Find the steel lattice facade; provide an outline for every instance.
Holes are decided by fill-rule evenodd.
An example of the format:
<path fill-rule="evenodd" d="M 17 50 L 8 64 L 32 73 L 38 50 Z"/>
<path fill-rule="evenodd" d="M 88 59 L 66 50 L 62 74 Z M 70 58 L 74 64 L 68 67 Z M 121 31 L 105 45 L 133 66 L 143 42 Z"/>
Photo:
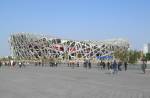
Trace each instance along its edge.
<path fill-rule="evenodd" d="M 82 41 L 68 40 L 55 37 L 51 36 L 35 35 L 36 34 L 26 33 L 16 33 L 11 35 L 10 40 L 11 47 L 12 53 L 14 57 L 27 58 L 35 58 L 48 57 L 46 58 L 52 57 L 65 59 L 69 59 L 88 58 L 95 58 L 98 56 L 102 56 L 113 55 L 114 51 L 127 51 L 127 50 L 129 47 L 129 42 L 125 40 L 121 39 L 117 39 L 104 41 Z"/>

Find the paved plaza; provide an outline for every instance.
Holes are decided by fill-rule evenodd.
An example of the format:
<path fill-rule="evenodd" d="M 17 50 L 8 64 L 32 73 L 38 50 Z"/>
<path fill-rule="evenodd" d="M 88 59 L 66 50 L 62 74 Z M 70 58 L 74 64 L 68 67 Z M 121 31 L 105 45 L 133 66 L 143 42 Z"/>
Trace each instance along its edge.
<path fill-rule="evenodd" d="M 82 67 L 76 68 L 72 68 L 64 66 L 54 67 L 55 68 L 49 67 L 42 67 L 28 66 L 24 68 L 14 67 L 15 68 L 11 67 L 2 66 L 0 69 L 0 98 L 150 98 L 150 73 L 148 74 L 144 74 L 139 70 L 127 70 L 127 72 L 123 71 L 119 72 L 117 75 L 113 75 L 108 72 L 110 71 L 104 70 L 99 70 L 95 68 L 90 69 L 86 69 Z"/>

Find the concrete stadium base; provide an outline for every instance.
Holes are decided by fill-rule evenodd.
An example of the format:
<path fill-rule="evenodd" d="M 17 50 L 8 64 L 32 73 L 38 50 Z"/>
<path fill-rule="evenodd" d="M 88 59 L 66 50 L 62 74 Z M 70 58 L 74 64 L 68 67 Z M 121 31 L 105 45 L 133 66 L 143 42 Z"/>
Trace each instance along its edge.
<path fill-rule="evenodd" d="M 24 68 L 14 67 L 6 67 L 4 66 L 0 68 L 0 98 L 150 98 L 150 74 L 144 74 L 139 70 L 132 70 L 122 71 L 115 75 L 111 74 L 110 73 L 110 72 L 106 70 L 90 69 L 85 69 L 81 67 L 72 69 L 73 68 L 68 67 L 60 66 L 56 68 L 48 67 L 42 67 L 28 66 Z"/>

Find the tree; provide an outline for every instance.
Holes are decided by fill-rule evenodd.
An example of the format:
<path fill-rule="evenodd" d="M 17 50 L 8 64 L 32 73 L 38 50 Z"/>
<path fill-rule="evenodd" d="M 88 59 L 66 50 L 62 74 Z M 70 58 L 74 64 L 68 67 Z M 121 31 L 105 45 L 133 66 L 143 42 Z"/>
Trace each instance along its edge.
<path fill-rule="evenodd" d="M 12 56 L 8 56 L 8 60 L 13 60 L 13 57 Z"/>
<path fill-rule="evenodd" d="M 120 51 L 118 50 L 114 52 L 114 57 L 119 60 L 123 61 L 127 61 L 128 57 L 128 51 Z"/>
<path fill-rule="evenodd" d="M 150 53 L 146 53 L 146 60 L 150 60 Z"/>
<path fill-rule="evenodd" d="M 1 59 L 2 61 L 6 61 L 8 59 L 6 57 L 2 57 Z"/>
<path fill-rule="evenodd" d="M 133 64 L 137 62 L 142 56 L 141 53 L 141 51 L 131 50 L 129 52 L 129 63 Z"/>
<path fill-rule="evenodd" d="M 127 61 L 132 64 L 136 63 L 141 57 L 142 55 L 141 56 L 141 51 L 132 50 L 128 51 L 119 51 L 119 50 L 115 52 L 114 53 L 115 58 L 120 60 L 123 61 Z"/>

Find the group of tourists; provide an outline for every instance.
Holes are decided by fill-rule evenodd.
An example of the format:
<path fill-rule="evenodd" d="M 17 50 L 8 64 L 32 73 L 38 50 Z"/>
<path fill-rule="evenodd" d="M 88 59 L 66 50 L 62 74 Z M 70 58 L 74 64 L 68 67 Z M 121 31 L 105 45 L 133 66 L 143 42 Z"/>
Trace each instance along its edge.
<path fill-rule="evenodd" d="M 122 71 L 123 66 L 124 64 L 124 69 L 126 72 L 128 63 L 126 62 L 120 62 L 122 61 L 117 62 L 115 59 L 113 62 L 106 62 L 102 61 L 97 63 L 98 69 L 105 70 L 105 69 L 109 70 L 115 74 L 116 73 L 118 73 L 118 71 Z"/>
<path fill-rule="evenodd" d="M 123 62 L 119 61 L 118 62 L 115 60 L 112 62 L 106 61 L 108 62 L 104 61 L 101 61 L 97 63 L 98 70 L 99 69 L 104 70 L 108 70 L 112 72 L 114 74 L 118 73 L 118 71 L 122 71 L 123 66 L 124 66 L 124 70 L 127 71 L 127 67 L 128 63 L 127 62 Z M 94 67 L 95 63 L 91 63 L 91 62 L 92 61 L 88 60 L 85 59 L 84 61 L 79 63 L 79 61 L 68 61 L 68 67 L 72 67 L 72 68 L 81 66 L 82 64 L 83 66 L 83 67 L 87 69 L 91 69 L 93 65 Z"/>
<path fill-rule="evenodd" d="M 86 68 L 87 68 L 91 69 L 91 61 L 89 60 L 85 60 L 83 64 L 83 67 Z"/>
<path fill-rule="evenodd" d="M 18 61 L 18 62 L 11 60 L 9 61 L 0 61 L 0 67 L 3 66 L 9 66 L 14 67 L 15 66 L 19 66 L 20 68 L 25 67 L 25 66 L 24 62 Z"/>
<path fill-rule="evenodd" d="M 49 63 L 47 62 L 43 62 L 39 61 L 38 63 L 36 60 L 35 65 L 36 66 L 40 66 L 45 67 L 43 66 L 49 65 L 51 67 L 57 67 L 59 65 L 57 64 L 59 63 L 50 61 Z"/>
<path fill-rule="evenodd" d="M 70 61 L 66 64 L 68 64 L 68 67 L 74 68 L 75 67 L 79 67 L 79 61 Z"/>
<path fill-rule="evenodd" d="M 118 61 L 118 63 L 115 59 L 112 63 L 112 60 L 111 62 L 107 61 L 108 62 L 104 61 L 101 61 L 97 63 L 97 68 L 103 70 L 109 70 L 111 73 L 116 74 L 119 72 L 117 71 L 122 71 L 123 67 L 125 71 L 127 71 L 128 65 L 128 64 L 125 60 L 125 62 Z M 87 69 L 91 69 L 93 65 L 90 60 L 84 60 L 83 63 L 82 63 L 78 61 L 70 61 L 66 64 L 68 64 L 68 67 L 73 67 L 71 68 L 80 67 L 82 64 L 83 66 L 83 67 Z M 5 66 L 10 66 L 14 67 L 15 66 L 19 66 L 19 68 L 25 67 L 26 63 L 25 65 L 25 62 L 21 61 L 16 61 L 10 60 L 12 61 L 0 61 L 0 67 L 4 65 Z M 57 64 L 59 63 L 50 61 L 49 63 L 45 64 L 46 63 L 39 61 L 38 63 L 37 61 L 33 63 L 35 64 L 33 65 L 38 66 L 44 66 L 49 65 L 51 67 L 56 67 L 59 65 Z M 146 60 L 142 60 L 141 69 L 143 73 L 146 73 L 145 70 L 147 67 L 147 62 Z"/>

